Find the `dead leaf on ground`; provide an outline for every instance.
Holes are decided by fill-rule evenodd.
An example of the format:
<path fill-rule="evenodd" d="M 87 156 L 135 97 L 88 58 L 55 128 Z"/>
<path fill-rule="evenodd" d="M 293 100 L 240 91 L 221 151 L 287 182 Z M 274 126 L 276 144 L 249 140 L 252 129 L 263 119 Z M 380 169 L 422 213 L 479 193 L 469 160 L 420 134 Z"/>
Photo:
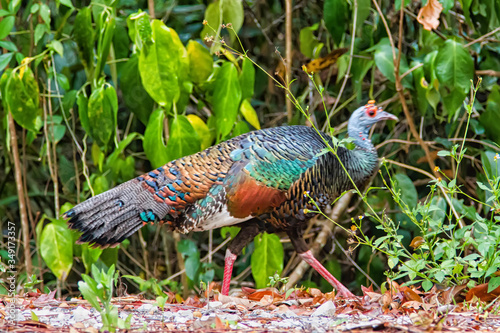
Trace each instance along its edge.
<path fill-rule="evenodd" d="M 436 29 L 439 25 L 439 20 L 440 14 L 443 10 L 443 6 L 436 0 L 428 0 L 427 4 L 421 8 L 417 17 L 418 22 L 422 24 L 424 29 L 431 31 L 432 29 Z"/>
<path fill-rule="evenodd" d="M 324 57 L 319 58 L 311 61 L 305 65 L 305 69 L 307 73 L 317 73 L 322 70 L 328 68 L 336 62 L 340 56 L 347 52 L 349 50 L 346 48 L 341 48 L 334 50 Z"/>
<path fill-rule="evenodd" d="M 470 301 L 473 299 L 474 295 L 482 301 L 486 302 L 490 302 L 494 300 L 498 297 L 500 297 L 500 287 L 498 287 L 490 292 L 488 292 L 488 283 L 486 283 L 477 286 L 469 290 L 469 291 L 466 296 L 466 301 Z"/>

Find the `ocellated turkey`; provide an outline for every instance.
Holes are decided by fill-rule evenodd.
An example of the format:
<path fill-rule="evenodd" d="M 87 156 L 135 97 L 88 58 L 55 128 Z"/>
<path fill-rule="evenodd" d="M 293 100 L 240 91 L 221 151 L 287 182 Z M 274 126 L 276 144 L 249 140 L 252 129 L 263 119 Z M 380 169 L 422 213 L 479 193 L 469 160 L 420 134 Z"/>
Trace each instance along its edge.
<path fill-rule="evenodd" d="M 162 166 L 81 203 L 65 213 L 70 227 L 82 232 L 79 242 L 87 242 L 103 247 L 112 246 L 120 243 L 147 223 L 164 222 L 172 229 L 183 233 L 207 230 L 234 225 L 242 228 L 230 244 L 226 252 L 222 293 L 228 295 L 233 265 L 240 252 L 261 232 L 285 232 L 299 255 L 330 283 L 343 297 L 353 297 L 352 293 L 329 273 L 319 261 L 315 259 L 302 236 L 304 227 L 315 214 L 316 209 L 310 202 L 311 197 L 322 209 L 329 204 L 343 192 L 354 187 L 339 162 L 339 158 L 358 188 L 363 188 L 378 168 L 378 158 L 377 153 L 368 136 L 370 128 L 378 121 L 397 118 L 369 101 L 366 105 L 355 110 L 348 123 L 348 135 L 353 139 L 356 146 L 352 151 L 339 146 L 336 157 L 327 147 L 332 145 L 332 137 L 305 126 L 286 126 L 259 130 L 238 136 L 195 154 L 169 162 Z"/>

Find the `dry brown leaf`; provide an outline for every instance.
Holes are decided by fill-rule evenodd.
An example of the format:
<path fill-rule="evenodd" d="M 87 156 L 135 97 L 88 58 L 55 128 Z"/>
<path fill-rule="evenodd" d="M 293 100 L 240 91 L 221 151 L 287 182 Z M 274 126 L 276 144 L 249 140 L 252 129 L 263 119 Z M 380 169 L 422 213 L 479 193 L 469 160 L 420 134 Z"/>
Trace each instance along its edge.
<path fill-rule="evenodd" d="M 305 65 L 305 69 L 307 73 L 317 73 L 322 70 L 328 68 L 335 63 L 340 56 L 347 52 L 348 48 L 342 48 L 334 50 L 324 57 L 319 58 L 311 61 Z"/>
<path fill-rule="evenodd" d="M 415 291 L 408 287 L 404 286 L 402 288 L 401 286 L 399 290 L 403 295 L 404 297 L 403 302 L 414 301 L 421 303 L 422 303 L 422 299 Z"/>
<path fill-rule="evenodd" d="M 488 292 L 488 283 L 486 283 L 477 286 L 469 290 L 469 291 L 466 296 L 466 301 L 470 301 L 473 299 L 474 295 L 482 301 L 486 302 L 490 302 L 494 300 L 498 297 L 500 297 L 500 287 L 498 287 L 490 292 Z"/>
<path fill-rule="evenodd" d="M 420 236 L 414 237 L 410 244 L 410 247 L 414 247 L 412 248 L 416 249 L 421 246 L 421 245 L 425 243 L 424 238 Z"/>
<path fill-rule="evenodd" d="M 428 0 L 427 4 L 421 8 L 417 17 L 418 22 L 421 23 L 426 30 L 431 31 L 432 29 L 436 29 L 439 25 L 439 17 L 444 7 L 436 0 Z"/>

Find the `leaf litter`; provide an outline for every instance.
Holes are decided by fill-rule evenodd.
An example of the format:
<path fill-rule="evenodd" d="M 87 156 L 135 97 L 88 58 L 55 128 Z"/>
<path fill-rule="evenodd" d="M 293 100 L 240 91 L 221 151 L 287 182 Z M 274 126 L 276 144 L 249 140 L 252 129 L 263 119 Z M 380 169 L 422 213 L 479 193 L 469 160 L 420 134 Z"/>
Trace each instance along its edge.
<path fill-rule="evenodd" d="M 372 287 L 362 287 L 362 296 L 351 299 L 338 298 L 334 292 L 323 293 L 318 288 L 294 289 L 284 293 L 275 288 L 255 289 L 244 287 L 232 291 L 230 296 L 221 295 L 213 282 L 202 297 L 192 296 L 184 300 L 177 294 L 166 292 L 167 301 L 163 309 L 153 300 L 144 299 L 143 295 L 131 295 L 113 298 L 112 302 L 118 309 L 118 316 L 124 320 L 131 315 L 130 329 L 117 331 L 137 332 L 177 331 L 216 332 L 228 330 L 246 332 L 298 331 L 313 332 L 439 332 L 491 332 L 500 331 L 500 315 L 499 290 L 488 291 L 487 285 L 480 285 L 465 292 L 466 285 L 446 288 L 433 287 L 428 293 L 412 286 L 402 286 L 392 281 L 387 281 L 388 289 L 382 293 L 374 291 Z M 102 326 L 100 314 L 84 300 L 76 298 L 65 301 L 54 299 L 55 291 L 48 294 L 32 292 L 13 298 L 4 297 L 0 305 L 0 331 L 19 332 L 97 332 Z M 13 302 L 16 311 L 11 312 L 8 307 Z"/>

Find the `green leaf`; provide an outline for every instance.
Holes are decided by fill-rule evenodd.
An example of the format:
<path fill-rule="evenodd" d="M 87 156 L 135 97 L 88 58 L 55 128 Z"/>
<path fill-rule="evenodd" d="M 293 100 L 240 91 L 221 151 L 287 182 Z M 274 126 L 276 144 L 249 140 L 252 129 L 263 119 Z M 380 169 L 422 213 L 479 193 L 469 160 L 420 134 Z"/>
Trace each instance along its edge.
<path fill-rule="evenodd" d="M 255 69 L 252 62 L 248 59 L 244 57 L 242 65 L 242 69 L 239 78 L 242 94 L 242 99 L 248 99 L 252 98 L 254 94 L 255 76 Z"/>
<path fill-rule="evenodd" d="M 206 81 L 213 72 L 213 58 L 208 50 L 202 45 L 194 40 L 190 40 L 187 45 L 187 52 L 189 60 L 189 70 L 190 78 L 195 84 L 200 84 Z"/>
<path fill-rule="evenodd" d="M 250 129 L 248 125 L 245 121 L 240 121 L 236 123 L 233 129 L 231 137 L 235 137 L 245 133 L 247 133 L 251 130 Z"/>
<path fill-rule="evenodd" d="M 97 53 L 96 55 L 97 59 L 95 72 L 94 76 L 99 77 L 103 71 L 106 63 L 108 59 L 108 56 L 113 38 L 115 30 L 116 25 L 116 21 L 114 17 L 110 15 L 107 15 L 105 20 L 103 30 L 105 31 L 100 31 L 98 36 Z"/>
<path fill-rule="evenodd" d="M 82 93 L 81 92 L 78 96 L 77 100 L 78 110 L 80 122 L 83 128 L 89 136 L 91 131 L 90 126 L 88 114 L 88 98 Z"/>
<path fill-rule="evenodd" d="M 309 27 L 301 28 L 299 37 L 300 45 L 300 52 L 304 55 L 309 58 L 313 58 L 313 53 L 314 49 L 318 44 L 319 42 L 314 33 L 319 27 L 319 22 Z"/>
<path fill-rule="evenodd" d="M 8 65 L 12 58 L 14 54 L 15 53 L 10 52 L 8 53 L 7 53 L 0 55 L 0 71 L 3 71 Z"/>
<path fill-rule="evenodd" d="M 228 233 L 232 240 L 233 239 L 234 239 L 241 229 L 242 228 L 234 226 L 231 226 L 227 227 L 223 227 L 220 229 L 220 233 L 223 239 L 225 239 L 228 237 Z"/>
<path fill-rule="evenodd" d="M 370 15 L 371 5 L 371 1 L 369 0 L 358 0 L 357 5 L 358 6 L 357 11 L 358 9 L 357 18 L 357 29 L 360 31 L 365 24 L 365 21 L 368 17 Z"/>
<path fill-rule="evenodd" d="M 444 110 L 444 115 L 448 115 L 448 119 L 451 120 L 456 113 L 460 110 L 466 97 L 466 93 L 465 93 L 460 89 L 453 89 L 448 93 L 443 92 L 442 95 Z"/>
<path fill-rule="evenodd" d="M 441 226 L 445 219 L 446 215 L 447 203 L 445 199 L 439 196 L 434 196 L 431 201 L 431 207 L 436 208 L 430 212 L 430 219 L 435 223 Z"/>
<path fill-rule="evenodd" d="M 108 143 L 114 132 L 117 120 L 117 107 L 116 92 L 112 86 L 106 85 L 102 85 L 102 86 L 94 90 L 91 95 L 88 102 L 88 119 L 91 132 L 90 133 L 92 137 L 101 147 L 105 147 Z"/>
<path fill-rule="evenodd" d="M 268 277 L 272 276 L 276 273 L 280 274 L 283 269 L 284 252 L 283 247 L 278 236 L 273 234 L 262 233 L 254 239 L 255 249 L 251 256 L 251 260 L 252 274 L 256 284 L 256 288 L 266 288 L 268 281 Z"/>
<path fill-rule="evenodd" d="M 259 130 L 261 128 L 260 125 L 257 114 L 255 110 L 248 99 L 244 99 L 240 106 L 240 111 L 243 116 L 247 122 L 255 128 Z"/>
<path fill-rule="evenodd" d="M 3 39 L 7 37 L 12 30 L 14 26 L 15 21 L 15 17 L 13 16 L 6 16 L 8 17 L 4 17 L 0 23 L 0 39 Z"/>
<path fill-rule="evenodd" d="M 224 137 L 230 133 L 237 116 L 242 94 L 240 85 L 238 79 L 238 75 L 236 67 L 231 62 L 225 62 L 218 72 L 215 81 L 215 87 L 213 97 L 213 109 L 216 119 L 217 138 Z"/>
<path fill-rule="evenodd" d="M 416 98 L 414 100 L 418 108 L 420 115 L 425 116 L 429 108 L 429 103 L 426 98 L 427 90 L 429 86 L 425 78 L 425 74 L 423 66 L 418 68 L 413 71 L 413 75 Z M 423 63 L 416 61 L 412 61 L 410 65 L 413 68 Z"/>
<path fill-rule="evenodd" d="M 167 153 L 167 149 L 164 143 L 164 124 L 165 112 L 161 109 L 157 109 L 150 115 L 149 120 L 144 135 L 144 141 L 143 143 L 144 151 L 152 166 L 156 168 L 161 166 L 169 161 Z"/>
<path fill-rule="evenodd" d="M 46 24 L 50 25 L 51 21 L 50 13 L 50 9 L 48 5 L 44 3 L 43 2 L 40 6 L 40 8 L 39 13 L 42 19 Z"/>
<path fill-rule="evenodd" d="M 388 39 L 383 37 L 378 44 L 374 46 L 375 50 L 374 58 L 376 66 L 385 77 L 391 82 L 395 83 L 395 69 L 394 65 L 392 49 Z M 412 84 L 413 78 L 411 73 L 403 77 L 402 83 L 405 88 L 414 89 Z M 400 71 L 400 75 L 404 74 L 409 68 L 404 55 L 401 56 Z M 396 58 L 399 52 L 396 49 Z"/>
<path fill-rule="evenodd" d="M 63 281 L 66 279 L 71 269 L 73 262 L 73 240 L 71 232 L 68 228 L 66 222 L 63 220 L 50 219 L 53 221 L 44 227 L 41 235 L 40 246 L 40 253 L 43 259 L 53 274 L 59 279 Z"/>
<path fill-rule="evenodd" d="M 500 176 L 500 160 L 494 156 L 497 156 L 497 153 L 489 150 L 487 151 L 482 151 L 481 154 L 481 161 L 485 172 L 487 177 L 492 180 L 499 176 Z"/>
<path fill-rule="evenodd" d="M 425 290 L 423 291 L 428 291 L 433 287 L 433 283 L 429 280 L 424 280 L 426 281 L 422 282 L 422 288 Z"/>
<path fill-rule="evenodd" d="M 399 173 L 394 176 L 395 185 L 395 189 L 401 191 L 401 198 L 404 202 L 407 205 L 411 208 L 416 207 L 418 199 L 418 195 L 415 187 L 413 183 L 410 178 L 406 174 Z"/>
<path fill-rule="evenodd" d="M 39 89 L 33 73 L 29 67 L 26 67 L 22 77 L 19 72 L 5 71 L 2 77 L 2 80 L 6 80 L 2 92 L 4 107 L 10 111 L 15 121 L 24 128 L 36 132 L 41 126 L 41 111 L 39 107 Z"/>
<path fill-rule="evenodd" d="M 193 154 L 200 151 L 200 140 L 197 133 L 194 129 L 189 120 L 183 115 L 176 115 L 169 121 L 169 139 L 167 145 L 167 156 L 169 161 Z"/>
<path fill-rule="evenodd" d="M 137 79 L 140 75 L 138 64 L 138 57 L 135 53 L 122 68 L 120 78 L 120 87 L 122 91 L 123 99 L 126 105 L 137 117 L 144 125 L 147 125 L 149 118 L 154 106 L 154 102 L 145 89 L 141 81 Z"/>
<path fill-rule="evenodd" d="M 64 48 L 61 42 L 57 40 L 54 40 L 47 44 L 47 48 L 51 49 L 62 57 L 64 56 Z"/>
<path fill-rule="evenodd" d="M 73 34 L 75 41 L 76 41 L 81 60 L 87 71 L 88 71 L 93 67 L 94 47 L 94 31 L 92 27 L 92 23 L 91 12 L 90 7 L 81 8 L 75 18 Z"/>
<path fill-rule="evenodd" d="M 208 127 L 206 123 L 199 117 L 197 115 L 191 114 L 186 116 L 188 117 L 187 118 L 198 135 L 199 139 L 200 137 L 201 150 L 203 150 L 211 146 L 213 141 L 215 137 Z"/>
<path fill-rule="evenodd" d="M 209 23 L 204 26 L 200 35 L 202 39 L 208 36 L 213 36 L 216 38 L 214 30 L 218 31 L 219 27 L 223 23 L 227 24 L 231 23 L 235 32 L 238 33 L 243 24 L 244 17 L 243 4 L 241 0 L 226 0 L 222 1 L 216 1 L 208 5 L 207 10 L 206 8 L 204 19 Z M 236 37 L 231 29 L 227 29 L 232 41 Z M 222 22 L 220 13 L 222 8 Z M 212 48 L 212 52 L 217 51 Z"/>
<path fill-rule="evenodd" d="M 494 276 L 496 277 L 492 277 L 488 283 L 488 293 L 492 293 L 491 292 L 499 287 L 500 287 L 500 277 L 498 276 Z"/>
<path fill-rule="evenodd" d="M 189 256 L 193 256 L 200 252 L 199 251 L 195 242 L 191 240 L 187 239 L 182 239 L 178 242 L 177 247 L 177 251 L 179 251 L 184 257 Z"/>
<path fill-rule="evenodd" d="M 328 30 L 332 36 L 335 44 L 338 46 L 339 45 L 346 30 L 347 29 L 348 5 L 347 1 L 343 0 L 325 0 L 323 10 L 324 19 L 325 25 Z"/>
<path fill-rule="evenodd" d="M 200 264 L 200 260 L 199 253 L 194 254 L 196 255 L 190 256 L 185 260 L 185 270 L 187 277 L 191 280 L 196 282 L 198 278 L 199 274 Z"/>
<path fill-rule="evenodd" d="M 96 263 L 100 256 L 103 250 L 104 249 L 90 247 L 89 244 L 82 244 L 82 259 L 85 269 L 85 271 L 88 275 L 93 264 Z"/>
<path fill-rule="evenodd" d="M 472 58 L 468 51 L 462 45 L 449 38 L 439 50 L 435 60 L 435 69 L 437 78 L 442 85 L 451 89 L 458 89 L 464 93 L 468 93 L 470 88 L 471 82 L 474 76 L 474 63 Z"/>
<path fill-rule="evenodd" d="M 488 96 L 486 109 L 480 116 L 479 120 L 480 124 L 484 127 L 487 134 L 489 138 L 493 139 L 498 144 L 500 144 L 500 122 L 497 120 L 500 119 L 500 86 L 495 85 L 492 89 Z"/>
<path fill-rule="evenodd" d="M 144 87 L 151 97 L 160 105 L 169 110 L 172 104 L 178 101 L 181 93 L 181 84 L 188 73 L 188 59 L 186 50 L 182 44 L 177 34 L 174 30 L 169 28 L 162 22 L 158 20 L 154 20 L 152 24 L 153 39 L 154 43 L 144 46 L 139 57 L 139 70 Z"/>

